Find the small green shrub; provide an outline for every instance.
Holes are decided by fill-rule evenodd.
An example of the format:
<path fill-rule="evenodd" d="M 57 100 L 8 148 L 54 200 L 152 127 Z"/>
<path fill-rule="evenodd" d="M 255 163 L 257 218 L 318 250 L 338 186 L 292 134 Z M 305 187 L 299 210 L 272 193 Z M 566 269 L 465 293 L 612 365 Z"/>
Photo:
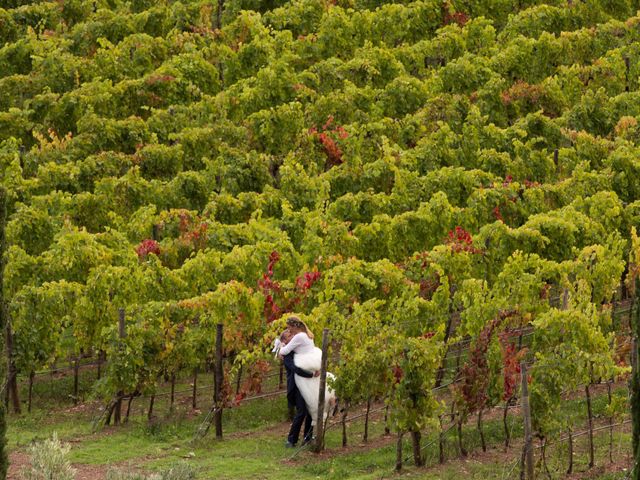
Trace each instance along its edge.
<path fill-rule="evenodd" d="M 142 474 L 121 470 L 109 470 L 106 477 L 106 480 L 147 480 L 146 476 Z"/>
<path fill-rule="evenodd" d="M 194 469 L 188 464 L 184 462 L 181 462 L 174 465 L 167 470 L 157 473 L 147 475 L 139 473 L 121 470 L 110 470 L 107 474 L 106 480 L 195 480 L 196 477 Z"/>
<path fill-rule="evenodd" d="M 187 462 L 181 462 L 176 464 L 166 471 L 161 474 L 161 480 L 195 480 L 196 477 L 194 469 Z"/>
<path fill-rule="evenodd" d="M 25 480 L 47 480 L 51 479 L 62 480 L 74 480 L 75 471 L 68 460 L 68 455 L 70 448 L 67 444 L 62 444 L 59 440 L 57 435 L 54 431 L 52 438 L 39 443 L 33 444 L 29 449 L 31 460 L 31 464 L 22 471 L 22 478 Z"/>

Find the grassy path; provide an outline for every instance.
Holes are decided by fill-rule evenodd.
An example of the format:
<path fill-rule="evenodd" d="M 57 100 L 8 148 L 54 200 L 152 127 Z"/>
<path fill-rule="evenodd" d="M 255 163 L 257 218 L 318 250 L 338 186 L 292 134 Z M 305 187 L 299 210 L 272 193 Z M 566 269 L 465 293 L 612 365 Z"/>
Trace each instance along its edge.
<path fill-rule="evenodd" d="M 362 419 L 353 422 L 348 429 L 349 447 L 342 449 L 340 425 L 330 429 L 326 437 L 327 451 L 317 456 L 305 450 L 297 452 L 283 448 L 288 425 L 283 397 L 277 397 L 248 403 L 240 408 L 226 411 L 224 416 L 225 438 L 220 442 L 209 436 L 193 444 L 193 434 L 203 417 L 202 413 L 182 411 L 160 419 L 150 426 L 141 409 L 126 426 L 105 428 L 95 433 L 91 431 L 91 416 L 97 405 L 89 403 L 76 407 L 53 412 L 43 409 L 10 420 L 9 437 L 13 465 L 10 478 L 15 478 L 19 469 L 27 460 L 25 447 L 31 441 L 46 438 L 54 431 L 72 446 L 71 459 L 78 470 L 78 480 L 104 478 L 108 469 L 114 467 L 144 471 L 152 471 L 168 467 L 178 461 L 186 461 L 194 465 L 201 479 L 280 479 L 284 477 L 299 479 L 373 479 L 394 477 L 396 438 L 392 435 L 385 436 L 382 418 L 377 414 L 370 423 L 370 443 L 362 444 Z M 485 433 L 489 445 L 488 452 L 482 452 L 475 425 L 471 422 L 464 430 L 465 446 L 473 452 L 466 458 L 459 458 L 453 430 L 447 435 L 445 446 L 447 462 L 439 466 L 437 442 L 425 449 L 427 468 L 417 470 L 409 461 L 401 478 L 434 479 L 517 479 L 522 430 L 518 411 L 509 415 L 509 423 L 514 439 L 513 446 L 506 451 L 503 446 L 503 428 L 499 411 L 486 415 Z M 571 478 L 623 479 L 628 461 L 629 427 L 615 429 L 614 440 L 614 463 L 610 464 L 608 458 L 609 430 L 601 430 L 596 437 L 597 461 L 596 469 L 587 470 L 587 436 L 576 439 L 575 474 Z M 561 443 L 549 448 L 549 465 L 553 478 L 562 478 L 567 462 L 566 446 Z M 580 397 L 565 403 L 566 414 L 581 417 L 584 407 Z M 607 397 L 601 392 L 594 401 L 595 415 L 602 415 Z M 435 433 L 426 432 L 423 445 L 436 441 Z M 404 449 L 406 455 L 411 454 L 407 437 Z"/>

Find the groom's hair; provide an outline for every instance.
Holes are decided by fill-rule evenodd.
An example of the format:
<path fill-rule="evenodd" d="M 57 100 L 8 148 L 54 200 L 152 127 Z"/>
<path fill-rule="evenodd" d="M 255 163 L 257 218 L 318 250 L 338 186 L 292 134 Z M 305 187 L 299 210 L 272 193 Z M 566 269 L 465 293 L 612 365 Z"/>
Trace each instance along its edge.
<path fill-rule="evenodd" d="M 291 332 L 287 329 L 286 329 L 281 333 L 280 337 L 279 337 L 282 342 L 284 342 L 286 339 L 291 337 Z"/>

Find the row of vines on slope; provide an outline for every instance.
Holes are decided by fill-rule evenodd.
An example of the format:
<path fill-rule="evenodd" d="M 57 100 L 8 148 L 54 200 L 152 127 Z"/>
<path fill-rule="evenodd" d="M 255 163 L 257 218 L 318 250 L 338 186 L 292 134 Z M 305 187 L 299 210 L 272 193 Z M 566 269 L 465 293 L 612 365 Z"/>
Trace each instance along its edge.
<path fill-rule="evenodd" d="M 541 433 L 554 431 L 559 392 L 567 385 L 619 375 L 610 305 L 621 281 L 637 274 L 635 226 L 640 223 L 638 93 L 640 68 L 637 0 L 566 2 L 305 0 L 257 2 L 66 0 L 58 2 L 12 1 L 0 10 L 0 177 L 9 194 L 4 292 L 10 316 L 11 370 L 28 374 L 62 358 L 96 354 L 108 360 L 106 373 L 93 387 L 106 400 L 119 392 L 154 395 L 161 379 L 206 367 L 213 359 L 215 324 L 224 323 L 226 353 L 237 369 L 259 365 L 288 312 L 300 313 L 315 330 L 330 328 L 342 341 L 336 388 L 349 404 L 364 401 L 364 392 L 387 393 L 394 426 L 415 436 L 436 421 L 441 406 L 428 392 L 442 381 L 443 359 L 455 341 L 471 339 L 470 363 L 462 366 L 460 386 L 454 397 L 459 423 L 513 396 L 516 359 L 525 354 L 511 336 L 521 328 L 533 328 L 532 350 L 539 365 L 564 363 L 554 376 L 532 377 L 535 426 Z M 127 311 L 127 337 L 118 338 L 118 309 Z M 504 364 L 512 365 L 509 375 L 496 374 Z M 562 306 L 549 301 L 561 290 Z"/>

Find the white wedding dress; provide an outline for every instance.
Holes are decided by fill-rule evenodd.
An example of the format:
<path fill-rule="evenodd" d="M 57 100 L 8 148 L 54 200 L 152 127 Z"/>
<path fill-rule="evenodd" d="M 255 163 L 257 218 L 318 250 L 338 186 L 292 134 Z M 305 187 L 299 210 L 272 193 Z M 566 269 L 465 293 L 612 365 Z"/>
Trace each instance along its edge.
<path fill-rule="evenodd" d="M 318 412 L 320 385 L 320 377 L 316 376 L 309 378 L 305 378 L 296 374 L 294 378 L 297 387 L 305 401 L 307 408 L 312 419 L 312 425 L 316 424 Z M 310 372 L 320 371 L 321 365 L 322 349 L 315 347 L 302 353 L 296 352 L 294 356 L 294 362 L 297 367 Z M 328 385 L 328 380 L 325 392 L 325 400 L 323 420 L 325 421 L 335 406 L 336 399 L 335 392 Z M 332 373 L 327 372 L 327 380 L 335 378 Z"/>

